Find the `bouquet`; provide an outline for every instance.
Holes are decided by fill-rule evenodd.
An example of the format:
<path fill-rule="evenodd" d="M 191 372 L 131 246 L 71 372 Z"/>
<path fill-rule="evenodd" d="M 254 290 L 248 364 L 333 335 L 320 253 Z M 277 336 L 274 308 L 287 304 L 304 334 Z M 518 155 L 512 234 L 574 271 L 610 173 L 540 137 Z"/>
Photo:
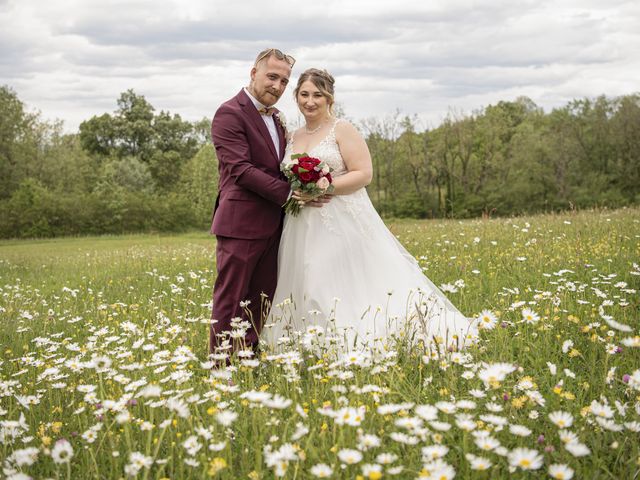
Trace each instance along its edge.
<path fill-rule="evenodd" d="M 331 192 L 334 188 L 332 184 L 331 169 L 326 163 L 316 158 L 309 156 L 305 153 L 291 155 L 291 161 L 282 163 L 281 169 L 289 182 L 293 191 L 299 191 L 315 198 Z M 284 204 L 285 212 L 295 216 L 299 214 L 301 207 L 297 200 L 291 198 Z"/>

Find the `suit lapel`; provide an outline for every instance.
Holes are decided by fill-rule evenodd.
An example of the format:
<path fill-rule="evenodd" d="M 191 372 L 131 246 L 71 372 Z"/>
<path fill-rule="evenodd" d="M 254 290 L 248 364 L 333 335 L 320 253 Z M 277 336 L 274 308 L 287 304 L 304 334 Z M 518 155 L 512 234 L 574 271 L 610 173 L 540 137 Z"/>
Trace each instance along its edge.
<path fill-rule="evenodd" d="M 255 107 L 244 91 L 243 89 L 241 92 L 244 102 L 241 102 L 242 108 L 247 115 L 266 141 L 267 145 L 273 156 L 277 160 L 279 161 L 276 149 L 270 134 L 266 125 L 260 114 Z"/>

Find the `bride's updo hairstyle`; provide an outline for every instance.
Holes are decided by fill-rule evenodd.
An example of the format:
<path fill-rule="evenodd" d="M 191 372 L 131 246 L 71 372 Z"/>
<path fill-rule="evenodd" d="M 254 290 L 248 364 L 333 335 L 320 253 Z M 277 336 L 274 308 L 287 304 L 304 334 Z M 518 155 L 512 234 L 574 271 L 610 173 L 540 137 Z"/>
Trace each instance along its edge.
<path fill-rule="evenodd" d="M 334 77 L 325 70 L 321 70 L 315 68 L 311 68 L 304 71 L 300 76 L 298 80 L 297 85 L 294 91 L 294 95 L 297 101 L 298 94 L 302 84 L 307 81 L 311 81 L 326 99 L 327 99 L 329 107 L 329 113 L 333 116 L 334 96 L 334 85 L 335 81 Z"/>

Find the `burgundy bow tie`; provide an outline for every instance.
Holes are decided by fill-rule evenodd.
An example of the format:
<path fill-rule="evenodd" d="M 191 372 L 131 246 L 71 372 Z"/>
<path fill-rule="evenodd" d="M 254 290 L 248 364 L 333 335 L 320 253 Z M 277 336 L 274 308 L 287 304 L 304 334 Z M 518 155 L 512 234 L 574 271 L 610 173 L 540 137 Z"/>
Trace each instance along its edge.
<path fill-rule="evenodd" d="M 276 111 L 275 108 L 271 107 L 262 107 L 258 109 L 258 112 L 262 115 L 272 116 Z"/>

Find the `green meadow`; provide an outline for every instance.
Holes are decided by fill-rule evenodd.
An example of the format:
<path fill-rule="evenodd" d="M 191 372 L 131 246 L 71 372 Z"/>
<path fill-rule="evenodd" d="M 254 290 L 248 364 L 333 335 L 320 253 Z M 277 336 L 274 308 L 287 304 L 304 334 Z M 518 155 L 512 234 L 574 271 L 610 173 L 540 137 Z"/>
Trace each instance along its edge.
<path fill-rule="evenodd" d="M 227 369 L 212 369 L 207 350 L 212 285 L 215 279 L 215 238 L 204 233 L 86 237 L 45 240 L 0 241 L 0 460 L 3 478 L 140 479 L 222 478 L 267 479 L 347 478 L 378 479 L 523 478 L 635 479 L 640 469 L 640 208 L 480 220 L 391 220 L 387 225 L 458 308 L 480 324 L 478 343 L 463 351 L 432 351 L 418 344 L 410 348 L 391 342 L 385 351 L 344 353 L 307 348 L 317 331 L 304 332 L 307 342 L 290 342 L 284 351 L 263 351 L 258 359 L 242 354 Z"/>

